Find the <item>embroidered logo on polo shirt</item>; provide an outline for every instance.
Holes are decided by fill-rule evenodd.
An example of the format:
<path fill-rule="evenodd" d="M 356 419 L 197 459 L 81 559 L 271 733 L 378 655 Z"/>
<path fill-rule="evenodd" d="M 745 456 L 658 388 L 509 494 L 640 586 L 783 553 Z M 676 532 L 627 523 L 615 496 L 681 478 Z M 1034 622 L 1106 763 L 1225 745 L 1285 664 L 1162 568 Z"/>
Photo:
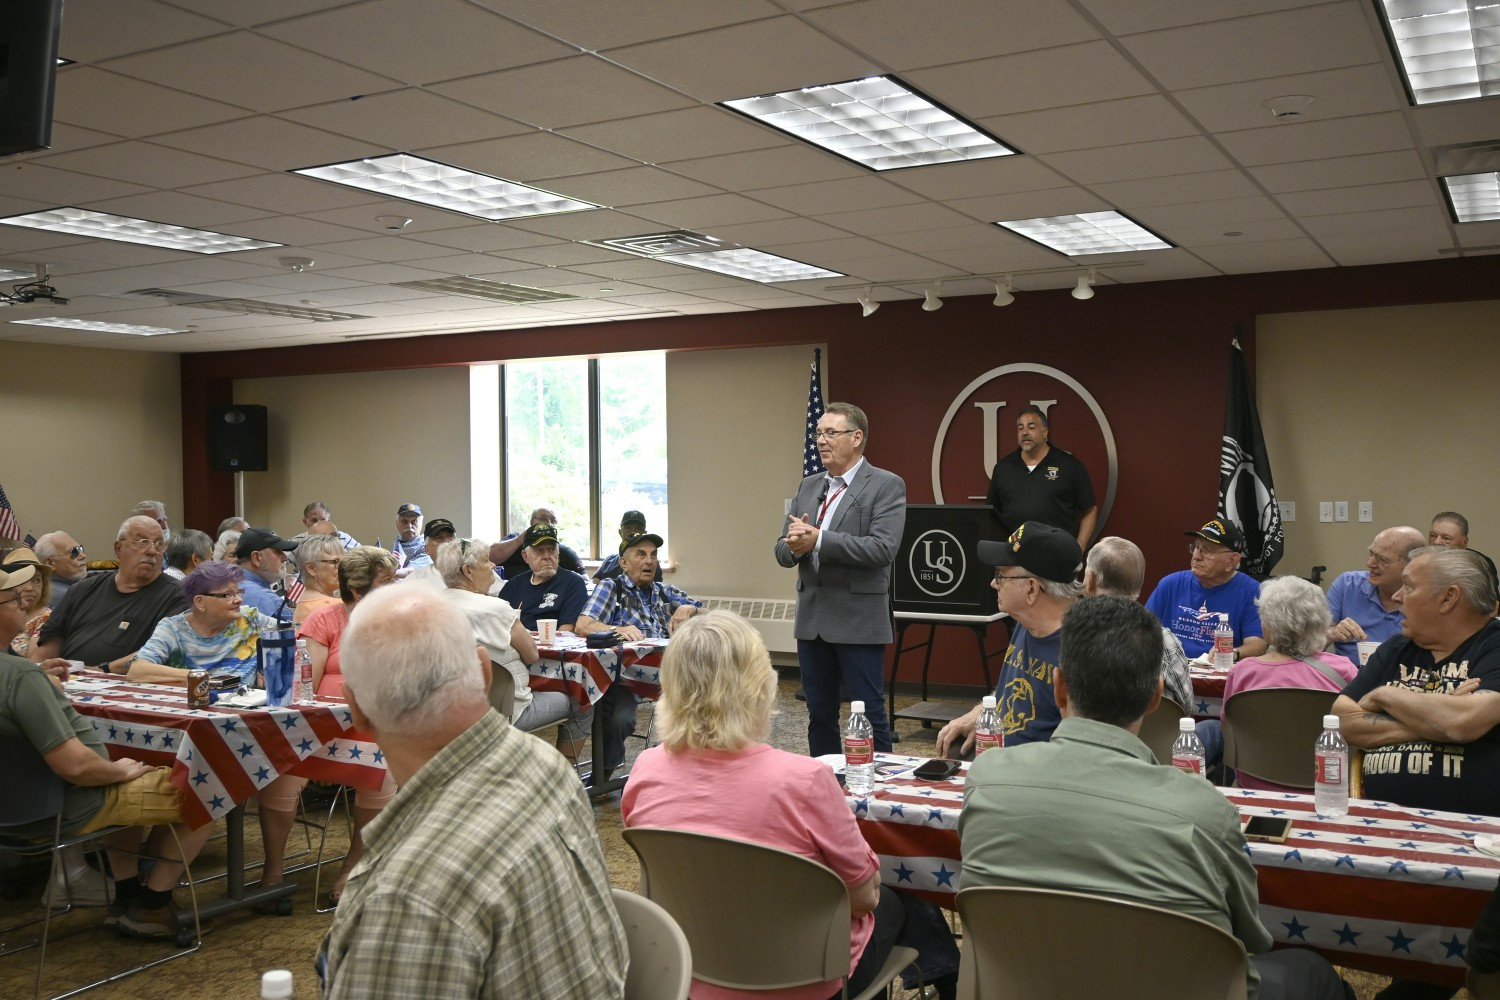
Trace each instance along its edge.
<path fill-rule="evenodd" d="M 1046 479 L 1050 481 L 1057 481 L 1060 469 L 1056 466 L 1048 466 L 1046 469 Z"/>

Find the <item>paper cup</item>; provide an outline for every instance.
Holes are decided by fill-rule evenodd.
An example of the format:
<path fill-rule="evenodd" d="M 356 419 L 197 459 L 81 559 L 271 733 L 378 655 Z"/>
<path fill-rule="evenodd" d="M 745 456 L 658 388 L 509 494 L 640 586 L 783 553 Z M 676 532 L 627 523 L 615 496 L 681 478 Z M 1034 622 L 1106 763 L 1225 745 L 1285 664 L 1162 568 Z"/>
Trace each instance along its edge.
<path fill-rule="evenodd" d="M 1361 666 L 1366 665 L 1370 657 L 1381 644 L 1379 641 L 1361 641 L 1357 643 L 1359 660 Z"/>
<path fill-rule="evenodd" d="M 550 644 L 555 640 L 557 629 L 557 619 L 537 619 L 537 634 L 538 642 L 545 644 Z"/>

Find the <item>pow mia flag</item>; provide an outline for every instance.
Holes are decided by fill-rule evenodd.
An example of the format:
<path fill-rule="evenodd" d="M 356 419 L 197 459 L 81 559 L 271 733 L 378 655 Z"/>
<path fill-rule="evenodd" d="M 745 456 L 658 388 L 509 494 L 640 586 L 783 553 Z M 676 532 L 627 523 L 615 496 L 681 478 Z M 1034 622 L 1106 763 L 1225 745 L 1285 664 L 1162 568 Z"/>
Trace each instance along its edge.
<path fill-rule="evenodd" d="M 1218 517 L 1237 523 L 1244 534 L 1246 543 L 1242 569 L 1258 579 L 1268 576 L 1283 554 L 1285 537 L 1279 509 L 1276 504 L 1272 473 L 1241 347 L 1237 339 L 1233 340 L 1221 457 Z"/>

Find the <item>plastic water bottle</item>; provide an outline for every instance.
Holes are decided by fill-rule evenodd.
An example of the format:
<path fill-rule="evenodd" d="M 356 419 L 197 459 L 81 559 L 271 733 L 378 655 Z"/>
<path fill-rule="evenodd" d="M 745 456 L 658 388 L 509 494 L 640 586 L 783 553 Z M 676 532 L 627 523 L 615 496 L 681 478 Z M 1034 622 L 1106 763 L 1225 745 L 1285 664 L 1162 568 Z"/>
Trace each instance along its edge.
<path fill-rule="evenodd" d="M 1324 729 L 1315 743 L 1316 772 L 1315 777 L 1315 811 L 1322 816 L 1337 817 L 1347 815 L 1349 807 L 1349 754 L 1347 744 L 1341 735 L 1339 716 L 1326 714 L 1323 719 Z"/>
<path fill-rule="evenodd" d="M 873 729 L 865 715 L 863 701 L 852 701 L 850 716 L 843 739 L 845 762 L 845 787 L 848 792 L 859 795 L 869 794 L 873 786 L 873 770 L 874 748 Z"/>
<path fill-rule="evenodd" d="M 1214 630 L 1214 642 L 1212 660 L 1212 664 L 1215 669 L 1227 671 L 1233 667 L 1235 661 L 1234 654 L 1234 635 L 1229 623 L 1229 615 L 1220 613 L 1218 617 L 1218 622 Z"/>
<path fill-rule="evenodd" d="M 1191 717 L 1182 717 L 1179 722 L 1180 733 L 1172 747 L 1172 765 L 1188 772 L 1206 777 L 1206 755 L 1204 746 L 1196 735 L 1195 722 Z"/>
<path fill-rule="evenodd" d="M 307 640 L 298 638 L 295 644 L 294 703 L 308 703 L 314 700 L 312 660 L 307 645 Z"/>
<path fill-rule="evenodd" d="M 267 971 L 261 976 L 260 996 L 261 1000 L 290 1000 L 293 996 L 293 975 L 291 971 L 283 969 Z"/>
<path fill-rule="evenodd" d="M 996 711 L 996 700 L 994 696 L 984 696 L 982 700 L 982 709 L 975 730 L 975 758 L 989 749 L 1004 747 L 1003 736 Z"/>

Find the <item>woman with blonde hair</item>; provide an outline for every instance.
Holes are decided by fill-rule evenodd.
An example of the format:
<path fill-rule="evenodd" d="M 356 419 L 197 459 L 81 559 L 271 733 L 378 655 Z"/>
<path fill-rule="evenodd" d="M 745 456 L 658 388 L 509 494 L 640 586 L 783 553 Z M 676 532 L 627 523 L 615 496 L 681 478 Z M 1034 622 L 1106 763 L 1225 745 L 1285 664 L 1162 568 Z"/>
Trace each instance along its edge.
<path fill-rule="evenodd" d="M 674 631 L 660 670 L 661 694 L 656 713 L 663 742 L 638 757 L 620 803 L 624 825 L 674 828 L 755 842 L 801 855 L 831 868 L 848 886 L 851 908 L 849 993 L 866 988 L 896 943 L 918 948 L 923 979 L 936 985 L 942 998 L 956 996 L 958 952 L 941 914 L 933 904 L 882 887 L 878 859 L 864 840 L 831 768 L 820 761 L 766 745 L 777 691 L 777 677 L 760 634 L 740 616 L 717 609 L 689 618 Z M 841 994 L 839 980 L 803 987 L 750 993 L 720 988 L 695 980 L 692 995 L 703 1000 L 817 1000 Z"/>

